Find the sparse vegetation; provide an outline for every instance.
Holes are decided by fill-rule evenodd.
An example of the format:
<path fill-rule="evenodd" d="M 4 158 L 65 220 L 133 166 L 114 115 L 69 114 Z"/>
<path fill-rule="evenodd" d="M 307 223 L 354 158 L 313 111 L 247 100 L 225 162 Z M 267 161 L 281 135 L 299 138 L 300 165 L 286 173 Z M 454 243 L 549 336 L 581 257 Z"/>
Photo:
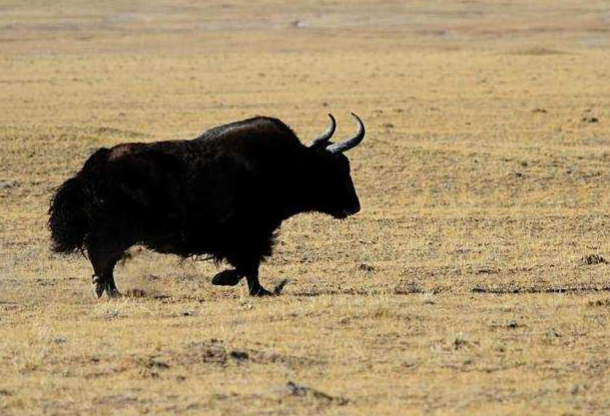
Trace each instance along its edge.
<path fill-rule="evenodd" d="M 280 6 L 275 2 L 203 2 L 135 1 L 128 4 L 63 0 L 43 5 L 0 0 L 0 415 L 273 414 L 393 415 L 400 411 L 416 415 L 605 415 L 610 407 L 610 269 L 606 260 L 610 255 L 610 102 L 608 2 L 529 1 L 297 2 Z M 326 124 L 327 111 L 338 116 L 337 138 L 353 133 L 349 111 L 357 111 L 368 127 L 367 140 L 349 156 L 363 211 L 342 223 L 319 215 L 300 216 L 283 225 L 275 256 L 261 269 L 261 279 L 271 287 L 289 277 L 281 298 L 251 300 L 245 291 L 213 287 L 208 280 L 218 271 L 213 264 L 134 250 L 116 274 L 118 286 L 129 296 L 114 301 L 96 301 L 90 291 L 91 266 L 83 257 L 62 258 L 49 253 L 46 214 L 50 195 L 96 148 L 128 141 L 148 141 L 194 137 L 205 128 L 259 114 L 281 117 L 304 139 L 314 137 Z"/>

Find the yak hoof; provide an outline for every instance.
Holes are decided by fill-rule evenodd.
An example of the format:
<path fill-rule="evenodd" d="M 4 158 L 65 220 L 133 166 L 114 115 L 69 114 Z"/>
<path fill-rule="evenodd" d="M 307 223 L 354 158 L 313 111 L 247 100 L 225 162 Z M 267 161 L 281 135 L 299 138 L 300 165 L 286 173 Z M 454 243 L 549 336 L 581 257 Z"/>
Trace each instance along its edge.
<path fill-rule="evenodd" d="M 225 270 L 215 275 L 212 280 L 212 285 L 225 286 L 234 286 L 238 284 L 242 278 L 238 274 L 236 270 Z"/>
<path fill-rule="evenodd" d="M 279 296 L 281 293 L 283 289 L 288 282 L 289 281 L 288 279 L 284 279 L 281 283 L 277 285 L 273 291 L 272 293 L 261 286 L 257 288 L 250 291 L 250 295 L 253 296 L 261 297 L 268 296 Z"/>
<path fill-rule="evenodd" d="M 116 287 L 107 287 L 106 290 L 107 293 L 109 298 L 117 298 L 122 296 L 121 294 Z"/>
<path fill-rule="evenodd" d="M 104 292 L 106 292 L 109 298 L 116 298 L 121 296 L 121 294 L 116 287 L 116 286 L 105 283 L 100 281 L 98 277 L 94 275 L 92 279 L 92 287 L 94 295 L 99 299 L 103 296 Z"/>
<path fill-rule="evenodd" d="M 102 283 L 100 278 L 94 274 L 93 276 L 92 274 L 92 290 L 94 295 L 99 299 L 103 294 L 105 290 L 105 285 Z"/>
<path fill-rule="evenodd" d="M 102 285 L 104 284 L 98 282 L 94 282 L 92 286 L 93 292 L 94 294 L 98 299 L 102 297 L 102 296 L 105 291 L 105 285 Z"/>
<path fill-rule="evenodd" d="M 260 287 L 250 290 L 250 295 L 253 296 L 259 297 L 274 296 L 274 293 L 270 292 L 261 286 L 258 286 Z"/>
<path fill-rule="evenodd" d="M 284 279 L 281 283 L 277 285 L 273 291 L 273 295 L 276 296 L 280 295 L 283 289 L 289 281 L 289 279 Z"/>

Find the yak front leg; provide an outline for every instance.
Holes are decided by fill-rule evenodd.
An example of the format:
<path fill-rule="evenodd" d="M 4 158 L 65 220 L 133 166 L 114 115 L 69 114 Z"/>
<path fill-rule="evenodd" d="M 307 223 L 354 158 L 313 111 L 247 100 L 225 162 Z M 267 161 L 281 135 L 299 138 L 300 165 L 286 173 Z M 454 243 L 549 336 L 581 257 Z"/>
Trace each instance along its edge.
<path fill-rule="evenodd" d="M 250 296 L 271 296 L 275 294 L 265 289 L 260 283 L 258 274 L 258 267 L 247 272 L 246 277 Z"/>
<path fill-rule="evenodd" d="M 259 297 L 266 296 L 276 296 L 280 295 L 282 290 L 288 281 L 287 279 L 284 280 L 271 292 L 267 290 L 260 284 L 259 277 L 259 265 L 257 264 L 242 268 L 238 267 L 237 271 L 241 274 L 246 277 L 247 282 L 250 295 Z"/>
<path fill-rule="evenodd" d="M 226 270 L 216 274 L 212 280 L 212 285 L 223 286 L 235 286 L 246 276 L 250 295 L 255 296 L 267 296 L 275 294 L 268 291 L 262 287 L 258 278 L 258 271 L 255 269 L 249 268 L 240 270 L 234 269 Z"/>
<path fill-rule="evenodd" d="M 231 262 L 236 266 L 235 273 L 241 278 L 245 277 L 247 281 L 250 296 L 266 296 L 273 294 L 262 287 L 259 281 L 258 272 L 260 261 L 256 261 L 251 258 L 246 260 L 242 258 Z"/>
<path fill-rule="evenodd" d="M 225 271 L 220 272 L 213 277 L 212 282 L 213 285 L 224 286 L 234 286 L 238 284 L 242 280 L 244 276 L 239 274 L 236 269 L 223 270 Z"/>

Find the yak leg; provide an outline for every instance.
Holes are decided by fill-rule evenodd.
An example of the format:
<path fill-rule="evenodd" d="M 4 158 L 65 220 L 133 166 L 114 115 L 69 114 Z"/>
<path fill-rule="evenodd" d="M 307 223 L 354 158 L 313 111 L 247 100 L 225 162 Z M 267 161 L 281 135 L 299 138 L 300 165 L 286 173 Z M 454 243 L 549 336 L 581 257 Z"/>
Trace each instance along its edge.
<path fill-rule="evenodd" d="M 263 229 L 259 232 L 255 232 L 241 241 L 244 247 L 250 247 L 246 250 L 239 250 L 228 255 L 227 258 L 228 262 L 233 265 L 238 276 L 246 278 L 250 296 L 272 296 L 279 295 L 286 282 L 285 280 L 271 292 L 262 287 L 259 280 L 259 266 L 263 258 L 270 255 L 273 241 L 273 237 L 272 228 L 268 229 Z"/>
<path fill-rule="evenodd" d="M 258 274 L 258 270 L 255 271 L 257 272 L 249 273 L 246 277 L 249 290 L 249 294 L 252 296 L 272 296 L 275 294 L 271 292 L 262 287 L 259 281 Z"/>
<path fill-rule="evenodd" d="M 274 294 L 268 291 L 260 284 L 259 277 L 259 263 L 243 267 L 238 267 L 237 271 L 240 275 L 245 276 L 247 281 L 250 296 L 270 296 Z"/>
<path fill-rule="evenodd" d="M 231 269 L 229 270 L 225 270 L 215 275 L 212 280 L 212 285 L 227 286 L 235 286 L 241 281 L 244 276 L 239 274 L 236 269 Z"/>
<path fill-rule="evenodd" d="M 262 287 L 259 281 L 258 265 L 257 267 L 246 272 L 246 277 L 250 295 L 262 297 L 263 296 L 279 296 L 285 286 L 288 282 L 288 279 L 285 279 L 278 284 L 274 289 L 273 292 L 271 292 Z"/>
<path fill-rule="evenodd" d="M 106 292 L 108 297 L 112 298 L 120 296 L 120 293 L 117 288 L 114 280 L 113 271 L 116 264 L 121 257 L 123 253 L 116 253 L 100 250 L 93 250 L 89 249 L 89 257 L 94 270 L 94 274 L 92 278 L 93 289 L 96 296 L 99 298 Z"/>
<path fill-rule="evenodd" d="M 249 289 L 250 295 L 255 296 L 261 296 L 272 295 L 272 293 L 263 288 L 260 283 L 258 276 L 258 267 L 249 267 L 251 268 L 225 270 L 215 275 L 212 281 L 212 284 L 222 286 L 235 286 L 245 277 L 246 277 Z"/>

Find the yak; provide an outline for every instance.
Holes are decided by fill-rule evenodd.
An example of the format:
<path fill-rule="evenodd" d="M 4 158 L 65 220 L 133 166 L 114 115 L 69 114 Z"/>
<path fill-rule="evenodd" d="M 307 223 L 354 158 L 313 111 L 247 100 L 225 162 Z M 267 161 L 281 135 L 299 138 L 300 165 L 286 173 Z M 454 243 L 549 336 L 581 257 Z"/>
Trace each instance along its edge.
<path fill-rule="evenodd" d="M 330 142 L 337 125 L 331 113 L 329 128 L 305 146 L 290 128 L 279 119 L 267 117 L 256 117 L 212 128 L 194 139 L 143 143 L 126 143 L 95 151 L 76 175 L 62 184 L 52 197 L 49 210 L 49 225 L 53 251 L 66 254 L 80 252 L 88 257 L 93 267 L 92 287 L 98 298 L 105 293 L 110 297 L 120 296 L 113 275 L 115 265 L 132 245 L 142 245 L 156 252 L 188 257 L 205 255 L 219 263 L 226 262 L 233 267 L 217 274 L 212 280 L 214 285 L 236 286 L 245 276 L 250 295 L 259 296 L 279 294 L 281 287 L 270 293 L 260 284 L 258 273 L 260 263 L 271 254 L 277 231 L 283 221 L 299 213 L 320 212 L 341 220 L 360 211 L 360 204 L 350 173 L 350 162 L 343 153 L 361 143 L 365 135 L 365 127 L 360 118 L 352 113 L 358 124 L 358 131 L 354 136 L 338 143 Z"/>

